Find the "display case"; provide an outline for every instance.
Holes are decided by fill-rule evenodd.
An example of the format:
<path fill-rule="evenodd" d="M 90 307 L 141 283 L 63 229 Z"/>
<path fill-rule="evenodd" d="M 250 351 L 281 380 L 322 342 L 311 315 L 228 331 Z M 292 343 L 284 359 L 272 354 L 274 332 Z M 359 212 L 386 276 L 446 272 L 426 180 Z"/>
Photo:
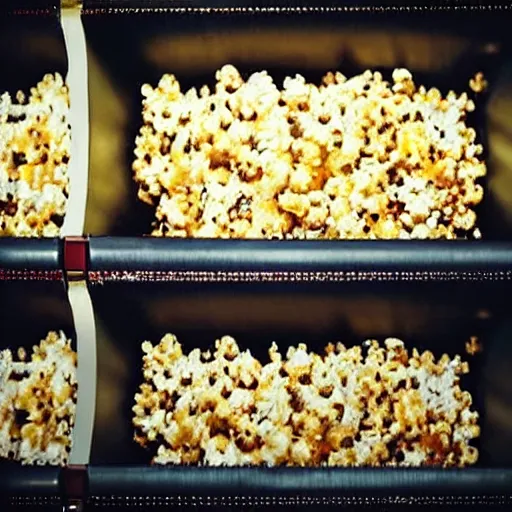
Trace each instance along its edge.
<path fill-rule="evenodd" d="M 0 397 L 1 502 L 5 507 L 89 510 L 142 510 L 174 507 L 245 508 L 336 506 L 389 510 L 417 506 L 510 508 L 512 497 L 512 399 L 509 295 L 512 289 L 512 175 L 510 2 L 459 0 L 396 2 L 362 0 L 317 2 L 84 0 L 40 3 L 25 1 L 2 5 L 0 44 L 8 70 L 0 83 L 0 158 Z"/>

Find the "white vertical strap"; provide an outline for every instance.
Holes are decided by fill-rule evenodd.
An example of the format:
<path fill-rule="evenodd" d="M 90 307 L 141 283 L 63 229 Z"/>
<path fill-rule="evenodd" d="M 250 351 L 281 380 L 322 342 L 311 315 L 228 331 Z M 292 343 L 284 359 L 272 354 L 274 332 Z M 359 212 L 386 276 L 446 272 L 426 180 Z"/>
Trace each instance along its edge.
<path fill-rule="evenodd" d="M 75 423 L 72 435 L 73 442 L 68 464 L 73 465 L 85 465 L 89 463 L 94 424 L 96 404 L 97 362 L 96 349 L 96 333 L 94 313 L 92 303 L 86 281 L 82 280 L 76 281 L 68 280 L 68 297 L 72 311 L 76 336 L 78 358 L 77 375 L 77 401 Z"/>
<path fill-rule="evenodd" d="M 81 2 L 71 0 L 61 0 L 60 18 L 67 52 L 68 70 L 66 81 L 69 90 L 70 100 L 71 150 L 68 172 L 69 176 L 69 194 L 66 213 L 61 231 L 61 237 L 83 235 L 86 208 L 88 185 L 89 153 L 89 119 L 87 51 L 84 31 L 81 18 Z"/>
<path fill-rule="evenodd" d="M 87 50 L 84 31 L 81 18 L 81 0 L 61 0 L 60 9 L 60 17 L 66 48 L 68 64 L 68 71 L 66 79 L 70 99 L 71 151 L 69 166 L 69 194 L 66 213 L 61 231 L 61 237 L 79 236 L 83 235 L 88 186 L 89 152 L 89 120 Z M 75 423 L 72 435 L 73 443 L 68 463 L 72 465 L 84 465 L 89 464 L 95 415 L 97 370 L 96 353 L 96 334 L 94 312 L 86 281 L 86 275 L 82 274 L 81 279 L 71 279 L 68 274 L 68 299 L 71 307 L 75 329 L 78 359 L 77 368 L 77 401 Z"/>

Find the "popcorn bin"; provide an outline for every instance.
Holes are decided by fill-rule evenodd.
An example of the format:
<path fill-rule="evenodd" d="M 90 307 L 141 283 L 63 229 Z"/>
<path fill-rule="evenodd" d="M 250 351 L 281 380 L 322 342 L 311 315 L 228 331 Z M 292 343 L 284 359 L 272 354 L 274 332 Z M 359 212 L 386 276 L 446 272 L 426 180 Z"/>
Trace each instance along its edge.
<path fill-rule="evenodd" d="M 166 508 L 177 506 L 232 508 L 331 506 L 397 508 L 407 505 L 512 507 L 512 399 L 509 295 L 512 281 L 512 219 L 510 125 L 512 74 L 511 7 L 506 1 L 371 2 L 235 2 L 103 0 L 22 1 L 1 14 L 5 64 L 0 103 L 0 235 L 0 271 L 3 333 L 0 355 L 1 433 L 0 510 L 4 503 L 81 510 Z"/>
<path fill-rule="evenodd" d="M 132 246 L 111 251 L 109 239 L 92 239 L 89 287 L 96 314 L 98 357 L 97 408 L 89 472 L 89 500 L 95 507 L 124 504 L 136 507 L 190 505 L 206 502 L 211 506 L 306 505 L 317 504 L 362 505 L 366 495 L 377 503 L 399 504 L 403 500 L 425 504 L 499 503 L 508 493 L 511 477 L 512 412 L 509 394 L 509 323 L 507 306 L 500 297 L 510 289 L 505 280 L 487 281 L 468 273 L 444 281 L 408 277 L 385 280 L 382 270 L 358 280 L 355 272 L 332 271 L 315 261 L 315 272 L 291 266 L 283 271 L 284 252 L 270 262 L 254 248 L 246 260 L 234 241 L 226 241 L 228 254 L 220 265 L 220 255 L 211 249 L 210 267 L 198 265 L 192 241 L 183 241 L 181 253 L 173 241 L 138 240 L 137 271 L 131 265 Z M 307 250 L 291 240 L 291 251 Z"/>
<path fill-rule="evenodd" d="M 352 2 L 348 5 L 306 6 L 243 4 L 203 7 L 186 2 L 161 9 L 123 9 L 124 2 L 110 2 L 108 11 L 101 1 L 86 2 L 82 18 L 88 43 L 91 114 L 91 181 L 85 231 L 95 235 L 146 235 L 177 238 L 300 239 L 508 239 L 510 216 L 508 176 L 512 164 L 507 144 L 511 54 L 509 45 L 508 12 L 503 1 L 484 6 L 461 2 L 414 3 L 408 10 L 374 2 Z"/>
<path fill-rule="evenodd" d="M 0 236 L 15 237 L 56 237 L 60 235 L 78 235 L 82 234 L 87 189 L 88 119 L 86 74 L 84 74 L 85 52 L 80 50 L 81 21 L 78 10 L 71 7 L 61 10 L 55 2 L 19 2 L 5 1 L 0 8 L 0 33 L 1 63 L 5 71 L 0 80 L 0 155 L 1 160 L 0 179 Z"/>

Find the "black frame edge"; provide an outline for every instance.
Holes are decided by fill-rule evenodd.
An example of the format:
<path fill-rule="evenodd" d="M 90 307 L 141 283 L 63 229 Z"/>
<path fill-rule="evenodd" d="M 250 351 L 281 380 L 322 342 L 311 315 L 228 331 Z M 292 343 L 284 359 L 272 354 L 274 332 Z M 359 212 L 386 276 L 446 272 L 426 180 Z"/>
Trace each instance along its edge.
<path fill-rule="evenodd" d="M 435 0 L 429 2 L 425 0 L 323 0 L 319 2 L 310 0 L 203 0 L 174 0 L 171 5 L 168 0 L 83 0 L 83 9 L 110 9 L 139 8 L 154 9 L 171 7 L 176 8 L 253 8 L 296 7 L 334 8 L 338 7 L 349 8 L 375 8 L 390 7 L 394 8 L 419 6 L 420 7 L 431 6 L 456 8 L 477 6 L 481 5 L 501 7 L 509 5 L 507 0 Z"/>
<path fill-rule="evenodd" d="M 8 15 L 13 14 L 35 14 L 39 15 L 46 14 L 58 14 L 60 7 L 60 0 L 3 0 L 0 4 L 0 15 L 4 14 Z"/>

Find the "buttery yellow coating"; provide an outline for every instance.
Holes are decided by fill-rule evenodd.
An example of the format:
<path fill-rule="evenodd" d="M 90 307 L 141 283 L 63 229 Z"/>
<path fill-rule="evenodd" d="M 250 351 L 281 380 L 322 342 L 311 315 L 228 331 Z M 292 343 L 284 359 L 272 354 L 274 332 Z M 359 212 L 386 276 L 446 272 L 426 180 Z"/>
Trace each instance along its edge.
<path fill-rule="evenodd" d="M 477 462 L 478 452 L 470 443 L 479 436 L 478 413 L 472 410 L 472 396 L 460 388 L 459 377 L 470 370 L 458 355 L 451 359 L 445 354 L 437 362 L 431 352 L 406 351 L 403 341 L 388 338 L 382 347 L 376 340 L 369 340 L 360 347 L 347 348 L 340 343 L 328 345 L 323 356 L 310 352 L 305 344 L 289 348 L 284 358 L 274 343 L 269 351 L 270 362 L 263 365 L 247 351 L 241 351 L 232 337 L 225 336 L 216 341 L 214 354 L 196 349 L 185 355 L 176 337 L 169 333 L 155 346 L 148 342 L 143 343 L 143 369 L 144 381 L 135 397 L 134 415 L 135 441 L 153 451 L 153 462 L 157 464 L 247 465 L 334 466 L 412 466 L 431 465 L 463 467 Z"/>
<path fill-rule="evenodd" d="M 71 434 L 75 418 L 77 383 L 76 373 L 77 355 L 64 333 L 50 332 L 44 340 L 34 347 L 29 361 L 25 349 L 18 349 L 18 360 L 14 359 L 11 351 L 7 349 L 0 351 L 0 457 L 16 460 L 23 464 L 52 465 L 63 465 L 67 462 L 72 443 Z"/>
<path fill-rule="evenodd" d="M 388 239 L 480 237 L 474 207 L 482 201 L 483 189 L 477 180 L 486 175 L 486 166 L 481 157 L 484 148 L 476 143 L 476 131 L 466 125 L 466 115 L 476 107 L 465 92 L 458 96 L 452 91 L 444 98 L 438 90 L 416 85 L 406 69 L 395 69 L 392 83 L 386 82 L 380 73 L 369 71 L 348 79 L 340 73 L 328 73 L 319 87 L 308 83 L 299 75 L 286 78 L 280 91 L 266 71 L 255 73 L 245 81 L 234 66 L 226 65 L 217 72 L 215 91 L 191 89 L 183 94 L 174 75 L 164 75 L 155 89 L 147 84 L 143 86 L 143 125 L 137 138 L 133 168 L 140 199 L 157 207 L 154 236 L 242 238 L 325 238 Z M 472 89 L 480 93 L 487 84 L 479 73 L 470 83 Z"/>
<path fill-rule="evenodd" d="M 28 97 L 19 90 L 14 101 L 7 92 L 0 96 L 0 236 L 12 236 L 53 237 L 59 235 L 65 214 L 68 195 L 69 178 L 68 173 L 71 139 L 69 120 L 69 96 L 68 89 L 59 73 L 54 75 L 48 74 L 36 86 L 32 88 Z"/>

